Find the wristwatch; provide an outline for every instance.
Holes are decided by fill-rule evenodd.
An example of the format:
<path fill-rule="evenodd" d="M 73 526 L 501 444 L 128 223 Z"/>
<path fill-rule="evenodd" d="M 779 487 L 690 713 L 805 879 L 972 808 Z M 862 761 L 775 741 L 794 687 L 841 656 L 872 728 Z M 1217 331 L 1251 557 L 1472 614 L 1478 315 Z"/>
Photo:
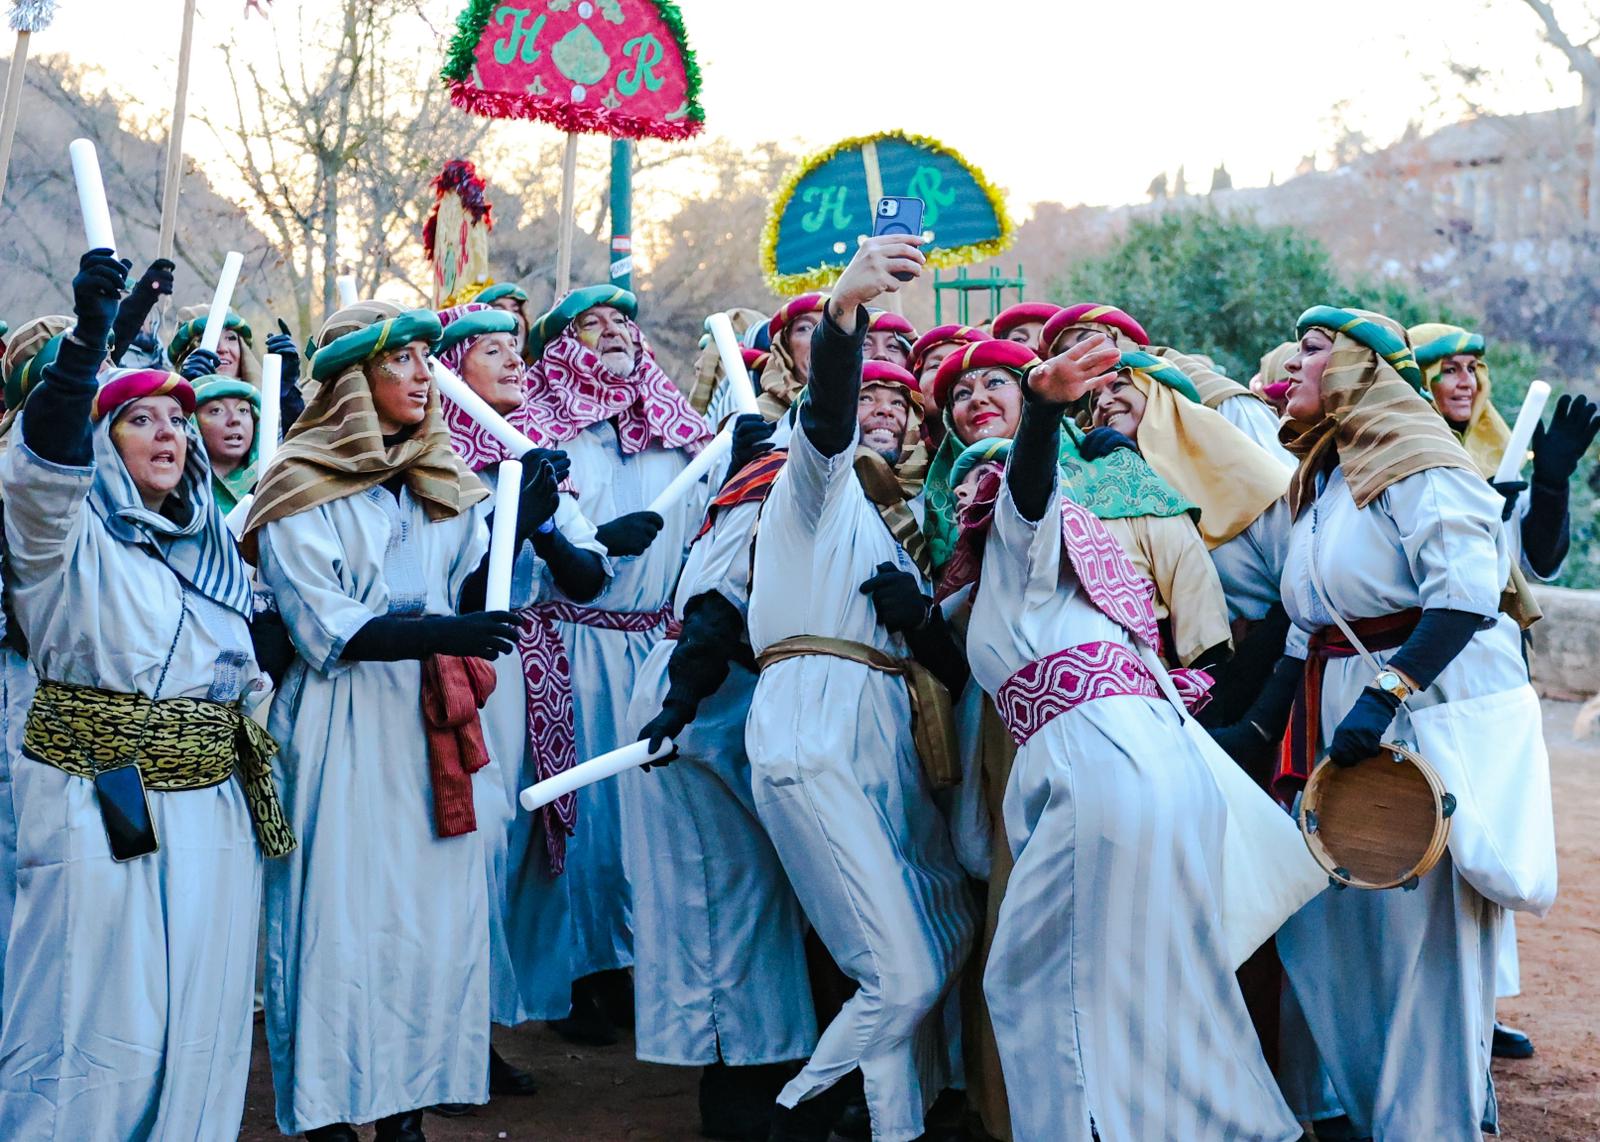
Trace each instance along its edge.
<path fill-rule="evenodd" d="M 1375 688 L 1392 696 L 1398 701 L 1403 703 L 1413 692 L 1411 686 L 1395 670 L 1381 670 L 1372 683 Z"/>

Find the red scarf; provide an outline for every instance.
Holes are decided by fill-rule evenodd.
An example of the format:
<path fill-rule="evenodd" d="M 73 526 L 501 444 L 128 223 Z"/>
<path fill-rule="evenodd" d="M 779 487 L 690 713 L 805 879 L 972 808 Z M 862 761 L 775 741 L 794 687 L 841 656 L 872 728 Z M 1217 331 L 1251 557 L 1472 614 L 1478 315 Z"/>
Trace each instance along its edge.
<path fill-rule="evenodd" d="M 636 345 L 636 363 L 628 377 L 619 377 L 603 367 L 597 352 L 582 341 L 571 325 L 560 334 L 529 369 L 528 407 L 545 432 L 559 442 L 571 441 L 592 424 L 614 420 L 623 453 L 636 454 L 653 445 L 669 449 L 682 448 L 693 454 L 713 436 L 704 418 L 690 406 L 677 387 L 658 366 L 641 332 L 631 321 L 627 324 Z"/>
<path fill-rule="evenodd" d="M 722 511 L 741 504 L 764 502 L 787 459 L 787 449 L 775 449 L 752 460 L 724 484 L 723 488 L 710 502 L 706 518 L 691 543 L 697 541 L 709 532 Z"/>
<path fill-rule="evenodd" d="M 475 832 L 476 826 L 471 777 L 488 763 L 489 757 L 478 712 L 493 691 L 497 677 L 491 664 L 480 659 L 433 655 L 423 659 L 421 703 L 424 716 L 437 833 L 442 839 Z"/>

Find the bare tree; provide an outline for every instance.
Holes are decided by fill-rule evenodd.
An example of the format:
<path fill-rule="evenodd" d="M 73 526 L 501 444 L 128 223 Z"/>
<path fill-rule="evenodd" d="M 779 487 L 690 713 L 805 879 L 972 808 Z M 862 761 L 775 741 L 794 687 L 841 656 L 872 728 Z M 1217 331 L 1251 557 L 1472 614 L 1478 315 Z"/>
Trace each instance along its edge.
<path fill-rule="evenodd" d="M 1581 115 L 1591 151 L 1586 215 L 1589 231 L 1600 231 L 1600 57 L 1594 49 L 1600 42 L 1600 18 L 1589 4 L 1583 5 L 1587 27 L 1582 31 L 1575 30 L 1577 21 L 1570 17 L 1565 23 L 1548 0 L 1523 0 L 1541 22 L 1543 38 L 1563 56 L 1582 84 L 1583 96 Z"/>

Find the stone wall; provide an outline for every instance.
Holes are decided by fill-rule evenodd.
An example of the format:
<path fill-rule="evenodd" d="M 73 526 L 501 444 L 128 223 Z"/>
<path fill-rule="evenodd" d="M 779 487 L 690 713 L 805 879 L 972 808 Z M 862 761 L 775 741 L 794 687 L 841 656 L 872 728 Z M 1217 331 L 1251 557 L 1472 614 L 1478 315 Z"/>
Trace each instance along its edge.
<path fill-rule="evenodd" d="M 1543 696 L 1566 699 L 1585 699 L 1600 692 L 1600 591 L 1584 591 L 1542 586 L 1534 588 L 1545 617 L 1533 627 L 1532 671 L 1534 683 Z"/>

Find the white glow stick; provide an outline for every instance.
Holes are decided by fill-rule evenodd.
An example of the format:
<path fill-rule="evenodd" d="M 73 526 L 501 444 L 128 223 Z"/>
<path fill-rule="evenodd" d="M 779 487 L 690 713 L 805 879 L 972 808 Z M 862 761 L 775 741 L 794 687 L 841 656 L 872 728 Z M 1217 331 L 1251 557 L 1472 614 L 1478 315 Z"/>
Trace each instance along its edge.
<path fill-rule="evenodd" d="M 523 468 L 520 460 L 506 459 L 499 466 L 490 544 L 485 609 L 491 611 L 509 611 L 512 573 L 516 552 L 516 527 L 522 482 Z"/>
<path fill-rule="evenodd" d="M 263 358 L 263 374 L 260 415 L 256 436 L 257 448 L 257 474 L 264 474 L 278 447 L 281 424 L 280 392 L 282 371 L 282 360 L 281 355 L 270 353 Z"/>
<path fill-rule="evenodd" d="M 79 199 L 88 249 L 115 248 L 108 205 L 95 146 L 90 140 L 81 138 L 70 142 L 69 154 Z"/>
<path fill-rule="evenodd" d="M 709 331 L 715 343 L 739 414 L 755 414 L 759 412 L 753 387 L 749 382 L 749 370 L 745 367 L 739 345 L 730 320 L 725 312 L 712 314 L 708 320 Z"/>
<path fill-rule="evenodd" d="M 450 368 L 435 358 L 430 360 L 430 369 L 442 396 L 452 401 L 475 422 L 504 446 L 512 456 L 519 457 L 536 447 L 530 439 L 511 425 Z"/>
<path fill-rule="evenodd" d="M 663 516 L 675 505 L 716 465 L 725 459 L 732 446 L 732 422 L 703 448 L 657 496 L 649 505 L 647 510 Z"/>
<path fill-rule="evenodd" d="M 236 542 L 241 538 L 253 503 L 253 491 L 242 498 L 224 519 L 225 525 Z"/>
<path fill-rule="evenodd" d="M 221 337 L 226 327 L 226 319 L 242 265 L 242 254 L 230 250 L 225 257 L 224 264 L 206 318 L 199 347 L 214 353 L 219 345 Z"/>
<path fill-rule="evenodd" d="M 1541 380 L 1535 380 L 1530 385 L 1512 430 L 1511 437 L 1494 477 L 1496 484 L 1517 481 L 1527 456 L 1528 448 L 1551 392 L 1550 386 Z"/>
<path fill-rule="evenodd" d="M 358 298 L 354 276 L 349 275 L 339 275 L 336 280 L 336 286 L 341 308 L 347 308 L 357 303 Z"/>
<path fill-rule="evenodd" d="M 524 811 L 533 812 L 567 794 L 594 783 L 670 755 L 675 746 L 670 739 L 665 739 L 658 751 L 651 752 L 648 741 L 637 741 L 591 759 L 568 770 L 523 789 L 518 797 Z"/>

